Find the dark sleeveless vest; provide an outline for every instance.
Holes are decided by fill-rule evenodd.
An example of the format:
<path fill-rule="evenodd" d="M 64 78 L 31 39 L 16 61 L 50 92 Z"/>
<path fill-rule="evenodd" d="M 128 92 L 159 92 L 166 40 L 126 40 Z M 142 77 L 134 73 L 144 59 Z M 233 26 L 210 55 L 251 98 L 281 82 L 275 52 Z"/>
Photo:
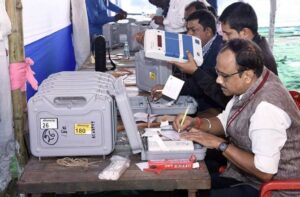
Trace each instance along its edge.
<path fill-rule="evenodd" d="M 280 158 L 278 172 L 273 177 L 273 179 L 287 179 L 300 178 L 300 112 L 293 100 L 288 91 L 283 85 L 277 76 L 265 68 L 260 78 L 252 85 L 238 102 L 234 104 L 230 112 L 228 120 L 229 125 L 226 131 L 229 136 L 230 143 L 248 152 L 252 152 L 251 145 L 251 141 L 249 137 L 249 133 L 250 119 L 259 104 L 263 101 L 270 103 L 280 108 L 288 114 L 292 121 L 291 125 L 287 130 L 287 140 L 280 152 Z M 222 176 L 234 178 L 252 186 L 259 189 L 262 182 L 258 179 L 240 170 L 229 161 L 227 168 Z M 272 192 L 272 196 L 300 196 L 300 191 L 281 191 L 279 192 Z M 230 123 L 231 117 L 237 114 L 236 118 Z M 238 115 L 237 110 L 243 109 Z M 260 89 L 257 87 L 262 86 Z M 257 92 L 253 94 L 256 90 Z"/>

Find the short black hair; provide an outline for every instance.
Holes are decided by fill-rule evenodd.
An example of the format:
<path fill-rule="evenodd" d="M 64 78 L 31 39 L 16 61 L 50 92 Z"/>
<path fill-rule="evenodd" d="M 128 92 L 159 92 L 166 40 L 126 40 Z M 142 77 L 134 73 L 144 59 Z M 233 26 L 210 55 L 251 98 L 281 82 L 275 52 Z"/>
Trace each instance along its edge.
<path fill-rule="evenodd" d="M 208 9 L 206 5 L 202 2 L 198 1 L 194 1 L 190 3 L 190 4 L 186 6 L 185 10 L 187 10 L 193 7 L 197 10 L 207 10 Z"/>
<path fill-rule="evenodd" d="M 244 28 L 248 28 L 255 34 L 257 33 L 258 27 L 257 16 L 252 6 L 247 3 L 241 2 L 236 2 L 226 7 L 219 18 L 220 23 L 228 24 L 231 28 L 237 30 L 235 31 L 239 32 Z"/>
<path fill-rule="evenodd" d="M 199 24 L 201 24 L 205 30 L 207 28 L 210 27 L 214 35 L 216 32 L 216 20 L 215 18 L 210 11 L 206 10 L 200 10 L 191 14 L 186 20 L 187 22 L 193 20 L 198 20 Z"/>
<path fill-rule="evenodd" d="M 211 6 L 208 6 L 207 9 L 217 18 L 218 17 L 217 12 L 215 8 Z"/>
<path fill-rule="evenodd" d="M 232 51 L 235 55 L 235 59 L 238 66 L 238 71 L 243 72 L 241 71 L 249 70 L 253 70 L 257 77 L 260 77 L 262 73 L 264 66 L 264 64 L 262 52 L 260 48 L 257 44 L 250 40 L 242 39 L 232 39 L 226 43 L 220 51 L 219 53 L 221 53 L 227 50 L 228 50 Z"/>
<path fill-rule="evenodd" d="M 215 9 L 211 6 L 206 6 L 204 3 L 197 0 L 198 1 L 194 1 L 190 3 L 190 4 L 186 6 L 185 10 L 187 10 L 193 7 L 198 11 L 199 10 L 209 10 L 213 15 L 213 16 L 217 17 L 217 14 Z"/>

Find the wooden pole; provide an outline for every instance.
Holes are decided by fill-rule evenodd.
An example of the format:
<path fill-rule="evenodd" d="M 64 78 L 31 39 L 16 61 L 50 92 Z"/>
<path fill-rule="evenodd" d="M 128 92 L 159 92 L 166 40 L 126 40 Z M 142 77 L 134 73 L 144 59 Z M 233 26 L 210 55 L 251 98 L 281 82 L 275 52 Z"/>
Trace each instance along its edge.
<path fill-rule="evenodd" d="M 24 62 L 24 48 L 23 35 L 22 12 L 22 4 L 21 0 L 6 0 L 6 9 L 11 21 L 12 27 L 12 32 L 9 36 L 9 62 L 11 63 Z M 19 166 L 22 170 L 26 163 L 28 159 L 27 149 L 26 148 L 24 138 L 25 125 L 26 115 L 25 117 L 26 108 L 24 104 L 26 101 L 25 95 L 20 89 L 12 91 L 13 115 L 14 127 L 14 131 L 16 143 L 16 155 L 18 162 Z"/>
<path fill-rule="evenodd" d="M 277 6 L 277 1 L 275 0 L 270 0 L 270 15 L 269 32 L 268 39 L 269 45 L 272 51 L 274 45 L 274 41 L 275 27 L 275 22 Z"/>

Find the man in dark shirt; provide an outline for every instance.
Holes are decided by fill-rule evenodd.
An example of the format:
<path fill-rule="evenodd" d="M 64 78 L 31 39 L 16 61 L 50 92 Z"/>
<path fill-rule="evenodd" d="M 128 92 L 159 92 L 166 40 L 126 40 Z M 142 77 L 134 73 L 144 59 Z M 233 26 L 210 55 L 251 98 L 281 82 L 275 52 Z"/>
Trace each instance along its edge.
<path fill-rule="evenodd" d="M 239 38 L 248 39 L 253 41 L 263 50 L 264 65 L 275 74 L 278 75 L 276 62 L 274 57 L 265 38 L 257 32 L 258 28 L 257 17 L 255 12 L 253 8 L 247 3 L 241 2 L 237 2 L 228 6 L 223 12 L 219 18 L 219 20 L 221 23 L 223 35 L 223 40 L 227 41 L 235 38 Z"/>
<path fill-rule="evenodd" d="M 187 30 L 187 34 L 200 38 L 202 43 L 203 62 L 200 68 L 199 66 L 191 67 L 191 71 L 184 70 L 185 73 L 191 74 L 185 81 L 185 83 L 181 92 L 181 95 L 189 95 L 195 97 L 198 103 L 198 110 L 203 111 L 207 110 L 211 108 L 223 108 L 220 106 L 209 97 L 203 93 L 202 88 L 195 91 L 192 87 L 199 77 L 201 77 L 201 73 L 203 72 L 207 74 L 214 79 L 216 79 L 215 67 L 216 63 L 216 58 L 219 51 L 222 46 L 222 37 L 216 33 L 216 24 L 215 17 L 207 10 L 201 10 L 193 13 L 186 18 L 187 24 L 186 26 Z"/>

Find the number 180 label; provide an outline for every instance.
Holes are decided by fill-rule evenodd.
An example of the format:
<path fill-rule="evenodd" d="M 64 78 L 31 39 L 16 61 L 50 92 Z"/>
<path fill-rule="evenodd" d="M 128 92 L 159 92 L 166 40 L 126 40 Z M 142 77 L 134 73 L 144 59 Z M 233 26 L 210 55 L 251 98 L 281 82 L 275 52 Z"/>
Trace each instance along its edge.
<path fill-rule="evenodd" d="M 92 133 L 92 128 L 91 124 L 75 124 L 74 131 L 76 136 L 77 135 L 88 135 Z"/>

